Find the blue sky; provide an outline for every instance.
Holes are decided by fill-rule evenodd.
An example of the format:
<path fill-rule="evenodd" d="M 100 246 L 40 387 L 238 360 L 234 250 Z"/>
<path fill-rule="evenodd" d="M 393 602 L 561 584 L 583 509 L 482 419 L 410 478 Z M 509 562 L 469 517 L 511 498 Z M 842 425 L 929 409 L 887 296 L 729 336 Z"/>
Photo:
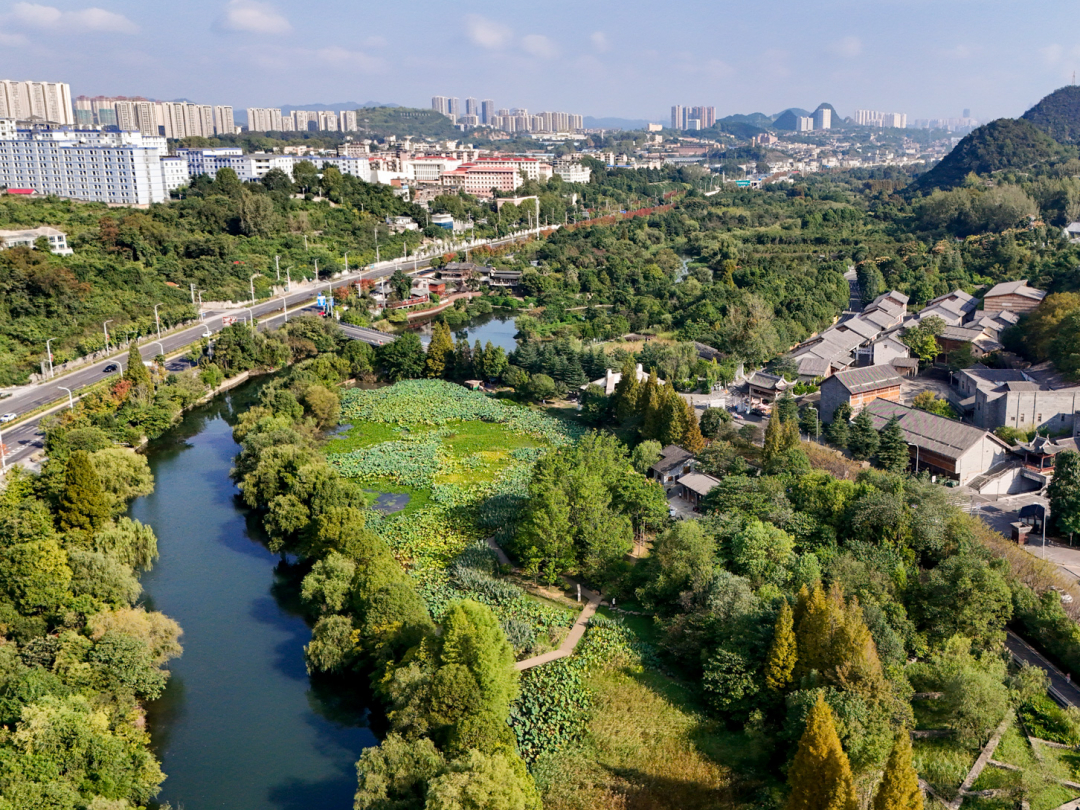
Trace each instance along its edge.
<path fill-rule="evenodd" d="M 377 100 L 427 107 L 432 95 L 491 98 L 500 106 L 660 120 L 674 103 L 715 105 L 719 115 L 831 103 L 845 116 L 862 107 L 907 113 L 910 118 L 959 116 L 966 107 L 980 119 L 1017 115 L 1080 70 L 1080 23 L 1073 3 L 937 0 L 712 2 L 624 0 L 620 3 L 558 0 L 536 3 L 405 0 L 353 3 L 336 0 L 185 0 L 170 3 L 136 0 L 10 2 L 0 0 L 0 78 L 67 81 L 75 94 L 135 95 L 246 107 Z"/>

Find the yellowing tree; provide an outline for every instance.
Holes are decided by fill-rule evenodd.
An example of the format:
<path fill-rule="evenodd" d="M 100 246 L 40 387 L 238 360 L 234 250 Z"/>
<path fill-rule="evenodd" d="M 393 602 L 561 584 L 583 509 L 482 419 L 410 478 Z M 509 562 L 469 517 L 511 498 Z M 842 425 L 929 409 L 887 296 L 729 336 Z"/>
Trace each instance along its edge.
<path fill-rule="evenodd" d="M 825 702 L 822 694 L 808 714 L 805 729 L 788 775 L 788 781 L 791 789 L 785 810 L 858 810 L 852 773 L 848 759 L 841 746 L 831 710 Z"/>
<path fill-rule="evenodd" d="M 918 783 L 917 773 L 912 763 L 912 750 L 909 731 L 905 728 L 898 734 L 885 767 L 883 778 L 873 799 L 872 810 L 923 810 L 923 795 Z"/>
<path fill-rule="evenodd" d="M 784 601 L 776 622 L 773 641 L 766 666 L 766 684 L 774 690 L 781 690 L 790 683 L 797 659 L 797 646 L 793 626 L 793 614 L 790 606 Z"/>
<path fill-rule="evenodd" d="M 822 587 L 817 586 L 807 596 L 800 592 L 797 612 L 799 617 L 796 635 L 798 647 L 797 675 L 801 677 L 814 669 L 831 682 L 845 689 L 853 689 L 866 693 L 876 691 L 883 678 L 882 668 L 875 644 L 863 618 L 861 607 L 856 599 L 847 602 L 839 585 L 834 583 L 827 595 Z"/>

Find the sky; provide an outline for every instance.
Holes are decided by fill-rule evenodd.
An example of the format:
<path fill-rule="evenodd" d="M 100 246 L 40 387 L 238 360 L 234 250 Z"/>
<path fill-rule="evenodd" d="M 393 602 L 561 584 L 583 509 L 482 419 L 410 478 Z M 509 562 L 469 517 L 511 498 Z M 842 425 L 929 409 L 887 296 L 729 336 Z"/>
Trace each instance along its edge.
<path fill-rule="evenodd" d="M 391 0 L 381 3 L 334 0 L 184 0 L 168 3 L 140 0 L 11 2 L 0 0 L 0 79 L 69 82 L 74 95 L 123 95 L 243 107 L 379 101 L 427 108 L 433 95 L 495 99 L 496 106 L 665 121 L 673 104 L 716 106 L 718 116 L 832 103 L 843 117 L 860 108 L 907 113 L 909 118 L 958 117 L 966 107 L 980 120 L 1017 115 L 1080 72 L 1080 21 L 1071 2 L 984 0 L 773 0 L 753 2 L 722 0 L 623 0 L 619 3 L 559 0 L 531 3 L 479 0 Z"/>

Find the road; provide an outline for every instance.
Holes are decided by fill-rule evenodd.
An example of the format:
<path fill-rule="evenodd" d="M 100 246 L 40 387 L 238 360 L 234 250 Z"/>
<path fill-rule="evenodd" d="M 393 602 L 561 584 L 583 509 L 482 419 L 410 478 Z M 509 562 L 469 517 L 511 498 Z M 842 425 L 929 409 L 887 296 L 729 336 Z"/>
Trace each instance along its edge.
<path fill-rule="evenodd" d="M 399 259 L 388 261 L 314 285 L 308 284 L 295 292 L 258 302 L 253 307 L 203 312 L 199 324 L 161 335 L 161 340 L 148 342 L 139 347 L 143 360 L 149 360 L 160 354 L 171 355 L 224 328 L 224 317 L 245 321 L 253 314 L 260 330 L 283 325 L 285 319 L 284 306 L 292 314 L 295 307 L 310 301 L 329 287 L 338 288 L 346 286 L 362 278 L 375 279 L 387 277 L 400 268 L 410 275 L 430 267 L 432 258 L 417 260 Z M 127 358 L 126 349 L 63 376 L 21 389 L 8 398 L 0 401 L 0 411 L 21 415 L 53 404 L 53 408 L 36 414 L 9 427 L 0 426 L 5 462 L 11 464 L 27 458 L 43 447 L 43 437 L 38 426 L 43 417 L 65 406 L 66 393 L 60 386 L 70 389 L 77 399 L 79 389 L 104 379 L 110 373 L 118 373 Z M 516 241 L 521 234 L 484 243 L 497 246 Z M 374 344 L 377 339 L 371 334 L 364 336 L 350 335 Z M 118 371 L 106 372 L 106 367 L 117 366 Z M 373 330 L 362 331 L 382 335 Z"/>
<path fill-rule="evenodd" d="M 1040 668 L 1046 672 L 1050 682 L 1050 696 L 1059 703 L 1068 706 L 1080 706 L 1080 689 L 1064 674 L 1021 638 L 1011 631 L 1007 631 L 1006 646 L 1015 659 Z"/>

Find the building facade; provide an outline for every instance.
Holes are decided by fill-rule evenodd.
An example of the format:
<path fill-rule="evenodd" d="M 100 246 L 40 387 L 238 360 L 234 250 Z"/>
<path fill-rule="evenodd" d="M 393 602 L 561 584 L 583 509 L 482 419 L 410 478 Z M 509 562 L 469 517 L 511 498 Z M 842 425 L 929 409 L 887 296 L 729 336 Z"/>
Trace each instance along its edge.
<path fill-rule="evenodd" d="M 71 126 L 76 124 L 70 88 L 67 83 L 0 80 L 0 119 L 26 120 L 38 118 L 45 122 Z"/>
<path fill-rule="evenodd" d="M 901 385 L 901 376 L 891 365 L 883 365 L 849 369 L 836 373 L 824 380 L 820 387 L 820 400 L 819 415 L 822 421 L 827 423 L 832 422 L 836 411 L 842 404 L 849 404 L 854 415 L 871 403 L 879 399 L 898 403 L 900 399 Z"/>
<path fill-rule="evenodd" d="M 168 200 L 161 158 L 167 155 L 165 139 L 136 132 L 111 133 L 68 129 L 44 129 L 14 130 L 8 126 L 0 129 L 0 184 L 13 188 L 32 189 L 39 194 L 118 204 L 141 205 Z"/>

